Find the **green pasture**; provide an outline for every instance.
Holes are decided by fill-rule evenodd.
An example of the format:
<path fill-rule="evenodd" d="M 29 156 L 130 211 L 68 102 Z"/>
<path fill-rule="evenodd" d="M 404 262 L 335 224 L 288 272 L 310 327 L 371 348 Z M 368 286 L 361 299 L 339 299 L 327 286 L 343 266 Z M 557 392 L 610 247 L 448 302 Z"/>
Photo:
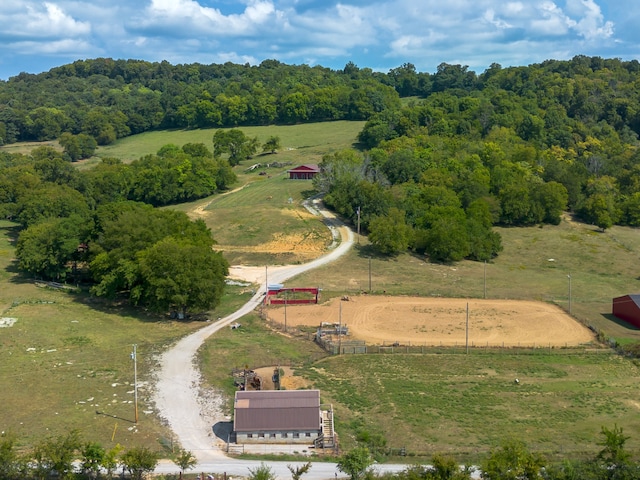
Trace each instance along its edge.
<path fill-rule="evenodd" d="M 359 121 L 337 121 L 333 122 L 293 125 L 282 125 L 246 127 L 238 127 L 248 137 L 257 137 L 261 144 L 265 142 L 272 136 L 280 137 L 282 149 L 276 154 L 258 155 L 254 158 L 256 162 L 286 162 L 291 161 L 299 164 L 319 162 L 325 153 L 330 153 L 354 146 L 358 134 L 362 129 L 365 122 Z M 121 139 L 111 145 L 97 148 L 96 157 L 113 157 L 130 161 L 135 160 L 144 155 L 157 152 L 163 145 L 174 144 L 181 146 L 187 143 L 202 143 L 213 150 L 213 139 L 216 129 L 196 129 L 192 130 L 168 130 L 147 132 Z"/>
<path fill-rule="evenodd" d="M 628 447 L 631 452 L 640 448 L 640 422 L 638 397 L 640 393 L 640 363 L 605 350 L 524 349 L 493 351 L 471 348 L 470 353 L 380 354 L 328 356 L 313 343 L 310 332 L 291 332 L 286 336 L 268 328 L 255 314 L 244 318 L 242 329 L 221 331 L 207 341 L 200 353 L 200 365 L 207 382 L 227 394 L 227 410 L 232 413 L 233 386 L 231 372 L 234 368 L 291 365 L 295 367 L 295 375 L 303 377 L 311 388 L 321 389 L 321 403 L 333 405 L 341 446 L 345 449 L 353 448 L 357 436 L 366 432 L 372 436 L 382 435 L 388 449 L 406 448 L 408 455 L 417 459 L 430 459 L 435 453 L 447 453 L 464 462 L 477 462 L 503 441 L 514 438 L 524 441 L 530 448 L 552 459 L 590 457 L 599 451 L 600 431 L 602 426 L 622 425 L 629 436 Z"/>
<path fill-rule="evenodd" d="M 243 177 L 244 186 L 231 194 L 218 195 L 205 200 L 175 207 L 181 210 L 190 211 L 199 205 L 204 206 L 204 219 L 218 244 L 223 248 L 225 257 L 232 264 L 257 265 L 299 263 L 301 260 L 293 244 L 288 251 L 279 253 L 268 253 L 251 249 L 286 236 L 316 241 L 327 247 L 332 241 L 331 234 L 320 218 L 310 216 L 302 203 L 305 198 L 314 193 L 311 181 L 289 180 L 285 169 L 269 169 L 269 176 L 255 174 Z"/>
<path fill-rule="evenodd" d="M 126 447 L 142 445 L 155 449 L 171 445 L 172 435 L 156 416 L 151 400 L 150 383 L 158 354 L 179 338 L 201 326 L 200 322 L 177 322 L 145 315 L 142 311 L 100 301 L 80 291 L 64 290 L 41 287 L 16 272 L 14 258 L 15 225 L 2 220 L 0 227 L 0 317 L 15 319 L 14 325 L 0 329 L 0 430 L 14 432 L 22 446 L 34 445 L 41 438 L 66 434 L 72 429 L 78 429 L 86 440 L 98 441 L 107 448 L 117 443 Z M 250 294 L 235 286 L 227 290 L 223 305 L 210 315 L 225 315 L 247 301 Z M 133 389 L 134 375 L 131 354 L 133 344 L 137 344 L 139 384 L 139 421 L 136 426 Z"/>
<path fill-rule="evenodd" d="M 321 389 L 322 403 L 332 403 L 336 412 L 337 426 L 343 447 L 353 446 L 357 433 L 381 434 L 391 449 L 406 447 L 408 454 L 430 458 L 435 453 L 448 453 L 463 461 L 474 461 L 486 456 L 492 448 L 511 438 L 522 440 L 532 449 L 554 459 L 593 456 L 601 449 L 599 445 L 601 426 L 622 425 L 629 436 L 629 451 L 635 451 L 640 445 L 639 388 L 640 370 L 638 363 L 610 354 L 535 354 L 525 355 L 473 353 L 469 355 L 352 355 L 328 358 L 302 368 L 298 373 L 311 380 L 314 387 Z"/>

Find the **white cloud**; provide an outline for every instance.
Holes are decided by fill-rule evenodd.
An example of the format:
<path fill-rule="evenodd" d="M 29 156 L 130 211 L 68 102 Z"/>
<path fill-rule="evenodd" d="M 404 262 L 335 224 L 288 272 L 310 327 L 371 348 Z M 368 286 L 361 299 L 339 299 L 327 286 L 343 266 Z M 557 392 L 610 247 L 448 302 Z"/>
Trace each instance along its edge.
<path fill-rule="evenodd" d="M 496 18 L 495 13 L 493 9 L 490 9 L 485 12 L 484 17 L 486 21 L 500 29 L 512 28 L 514 26 L 502 19 Z"/>
<path fill-rule="evenodd" d="M 2 35 L 17 38 L 41 38 L 72 37 L 86 35 L 91 32 L 91 24 L 87 21 L 78 21 L 64 11 L 60 6 L 53 2 L 49 2 L 29 4 L 22 4 L 15 2 L 3 6 L 0 15 L 0 25 L 2 29 Z"/>
<path fill-rule="evenodd" d="M 600 8 L 593 0 L 567 0 L 567 11 L 579 18 L 576 22 L 574 29 L 583 37 L 588 40 L 599 38 L 608 38 L 612 36 L 614 32 L 614 26 L 612 21 L 605 21 Z"/>
<path fill-rule="evenodd" d="M 152 0 L 142 17 L 137 18 L 131 25 L 135 28 L 135 23 L 140 23 L 144 28 L 149 29 L 169 27 L 181 29 L 175 32 L 176 36 L 201 34 L 226 35 L 250 35 L 257 26 L 263 25 L 277 20 L 276 10 L 272 2 L 263 0 L 252 0 L 241 14 L 234 14 L 224 15 L 219 9 L 203 6 L 195 0 Z M 171 35 L 171 32 L 164 30 L 164 34 Z"/>
<path fill-rule="evenodd" d="M 11 46 L 12 50 L 24 55 L 31 55 L 36 49 L 40 52 L 45 54 L 57 56 L 64 55 L 75 55 L 79 56 L 84 55 L 94 51 L 94 46 L 89 43 L 72 39 L 63 39 L 61 40 L 51 41 L 44 43 L 33 41 L 14 42 Z"/>
<path fill-rule="evenodd" d="M 532 20 L 531 25 L 533 33 L 544 35 L 552 35 L 559 36 L 564 35 L 575 25 L 575 21 L 566 16 L 562 10 L 555 3 L 548 1 L 544 1 L 538 8 L 539 14 L 538 18 Z"/>

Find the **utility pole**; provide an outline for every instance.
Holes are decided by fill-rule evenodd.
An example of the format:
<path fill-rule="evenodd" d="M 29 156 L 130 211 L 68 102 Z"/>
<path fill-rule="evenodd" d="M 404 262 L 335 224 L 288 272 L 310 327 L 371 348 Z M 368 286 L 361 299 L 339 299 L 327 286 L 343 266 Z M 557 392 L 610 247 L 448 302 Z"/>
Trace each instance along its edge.
<path fill-rule="evenodd" d="M 484 282 L 484 299 L 486 299 L 486 269 L 487 263 L 485 259 L 484 266 L 484 270 L 483 274 Z"/>
<path fill-rule="evenodd" d="M 137 425 L 139 419 L 138 414 L 138 405 L 137 382 L 137 346 L 135 343 L 133 346 L 133 352 L 131 353 L 131 357 L 134 363 L 134 395 L 135 417 L 135 422 Z"/>
<path fill-rule="evenodd" d="M 371 273 L 371 256 L 369 256 L 369 293 L 371 293 L 372 287 L 372 283 L 371 278 L 372 280 Z"/>
<path fill-rule="evenodd" d="M 572 313 L 572 289 L 571 280 L 572 278 L 570 273 L 569 275 L 567 275 L 569 283 L 568 300 L 568 309 L 570 316 Z"/>
<path fill-rule="evenodd" d="M 340 355 L 342 352 L 341 353 L 342 337 L 342 302 L 340 302 L 339 307 L 339 319 L 338 338 L 338 342 L 339 350 L 338 354 Z"/>
<path fill-rule="evenodd" d="M 284 329 L 286 333 L 287 331 L 287 302 L 288 292 L 289 291 L 285 290 L 284 309 Z"/>
<path fill-rule="evenodd" d="M 466 353 L 468 356 L 469 352 L 469 304 L 467 301 L 466 310 Z"/>
<path fill-rule="evenodd" d="M 361 210 L 359 205 L 357 208 L 357 243 L 360 244 L 360 222 Z"/>

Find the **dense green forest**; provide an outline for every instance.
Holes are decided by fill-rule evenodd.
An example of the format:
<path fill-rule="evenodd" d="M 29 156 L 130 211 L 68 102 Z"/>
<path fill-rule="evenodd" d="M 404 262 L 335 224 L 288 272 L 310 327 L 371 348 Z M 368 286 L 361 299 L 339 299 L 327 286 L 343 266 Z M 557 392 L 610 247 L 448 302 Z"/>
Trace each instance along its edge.
<path fill-rule="evenodd" d="M 390 255 L 410 249 L 434 261 L 489 260 L 501 252 L 501 237 L 491 229 L 495 224 L 515 226 L 558 223 L 567 211 L 604 231 L 614 224 L 640 226 L 640 154 L 637 147 L 640 130 L 640 62 L 579 56 L 567 61 L 549 61 L 528 66 L 505 68 L 495 64 L 479 75 L 462 65 L 441 64 L 434 74 L 420 73 L 409 63 L 383 74 L 349 63 L 342 70 L 288 65 L 270 59 L 258 65 L 175 65 L 128 60 L 95 59 L 75 62 L 38 75 L 22 74 L 0 84 L 0 138 L 4 141 L 59 139 L 64 153 L 41 147 L 28 155 L 0 154 L 0 211 L 23 225 L 18 252 L 21 268 L 34 275 L 57 279 L 68 276 L 73 244 L 97 244 L 106 224 L 99 216 L 111 202 L 132 201 L 158 206 L 198 199 L 226 189 L 236 179 L 231 167 L 254 155 L 260 146 L 242 133 L 241 126 L 325 121 L 343 119 L 368 120 L 359 136 L 360 148 L 324 157 L 315 185 L 331 208 L 363 228 L 378 251 Z M 213 138 L 213 153 L 206 145 L 169 145 L 128 165 L 108 158 L 92 169 L 81 173 L 70 166 L 72 161 L 92 155 L 96 147 L 149 129 L 223 127 Z M 74 235 L 62 249 L 56 242 L 47 258 L 38 258 L 45 233 L 68 230 L 73 226 Z M 136 289 L 141 273 L 122 272 L 118 287 L 127 287 L 133 299 L 146 298 Z M 277 150 L 278 139 L 272 137 L 262 150 Z M 97 265 L 92 263 L 95 282 L 103 284 Z M 95 262 L 94 248 L 88 262 Z"/>
<path fill-rule="evenodd" d="M 181 147 L 166 145 L 157 154 L 147 155 L 129 164 L 107 158 L 90 170 L 79 171 L 53 147 L 38 147 L 28 155 L 0 153 L 0 214 L 21 225 L 16 252 L 20 269 L 36 278 L 77 283 L 91 281 L 94 295 L 112 298 L 125 293 L 133 304 L 145 306 L 159 312 L 171 311 L 181 316 L 214 308 L 221 299 L 229 265 L 220 253 L 211 249 L 215 242 L 203 221 L 190 221 L 185 213 L 158 209 L 153 207 L 201 198 L 226 189 L 236 178 L 227 160 L 218 158 L 203 144 L 186 144 Z"/>
<path fill-rule="evenodd" d="M 572 61 L 549 61 L 539 65 L 503 69 L 496 64 L 479 76 L 458 65 L 440 65 L 436 74 L 430 76 L 426 96 L 398 109 L 387 109 L 372 116 L 359 136 L 364 154 L 347 154 L 324 159 L 322 176 L 315 182 L 330 206 L 370 232 L 370 239 L 382 252 L 393 253 L 410 248 L 437 261 L 453 261 L 467 258 L 486 261 L 501 251 L 500 239 L 490 230 L 491 224 L 512 225 L 558 224 L 567 210 L 604 231 L 614 224 L 640 226 L 640 155 L 637 148 L 640 129 L 640 106 L 636 92 L 639 84 L 638 63 L 576 56 Z M 405 65 L 403 81 L 394 85 L 399 92 L 424 91 L 424 79 Z"/>

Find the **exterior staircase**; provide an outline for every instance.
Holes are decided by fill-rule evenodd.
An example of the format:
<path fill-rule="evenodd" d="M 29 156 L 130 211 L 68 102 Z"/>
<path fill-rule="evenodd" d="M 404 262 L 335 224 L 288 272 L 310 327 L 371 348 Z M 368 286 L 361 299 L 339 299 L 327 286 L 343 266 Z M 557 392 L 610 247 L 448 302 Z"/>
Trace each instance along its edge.
<path fill-rule="evenodd" d="M 334 418 L 332 405 L 327 406 L 321 410 L 321 433 L 314 443 L 315 447 L 324 449 L 329 448 L 337 448 L 336 435 L 334 429 Z"/>

